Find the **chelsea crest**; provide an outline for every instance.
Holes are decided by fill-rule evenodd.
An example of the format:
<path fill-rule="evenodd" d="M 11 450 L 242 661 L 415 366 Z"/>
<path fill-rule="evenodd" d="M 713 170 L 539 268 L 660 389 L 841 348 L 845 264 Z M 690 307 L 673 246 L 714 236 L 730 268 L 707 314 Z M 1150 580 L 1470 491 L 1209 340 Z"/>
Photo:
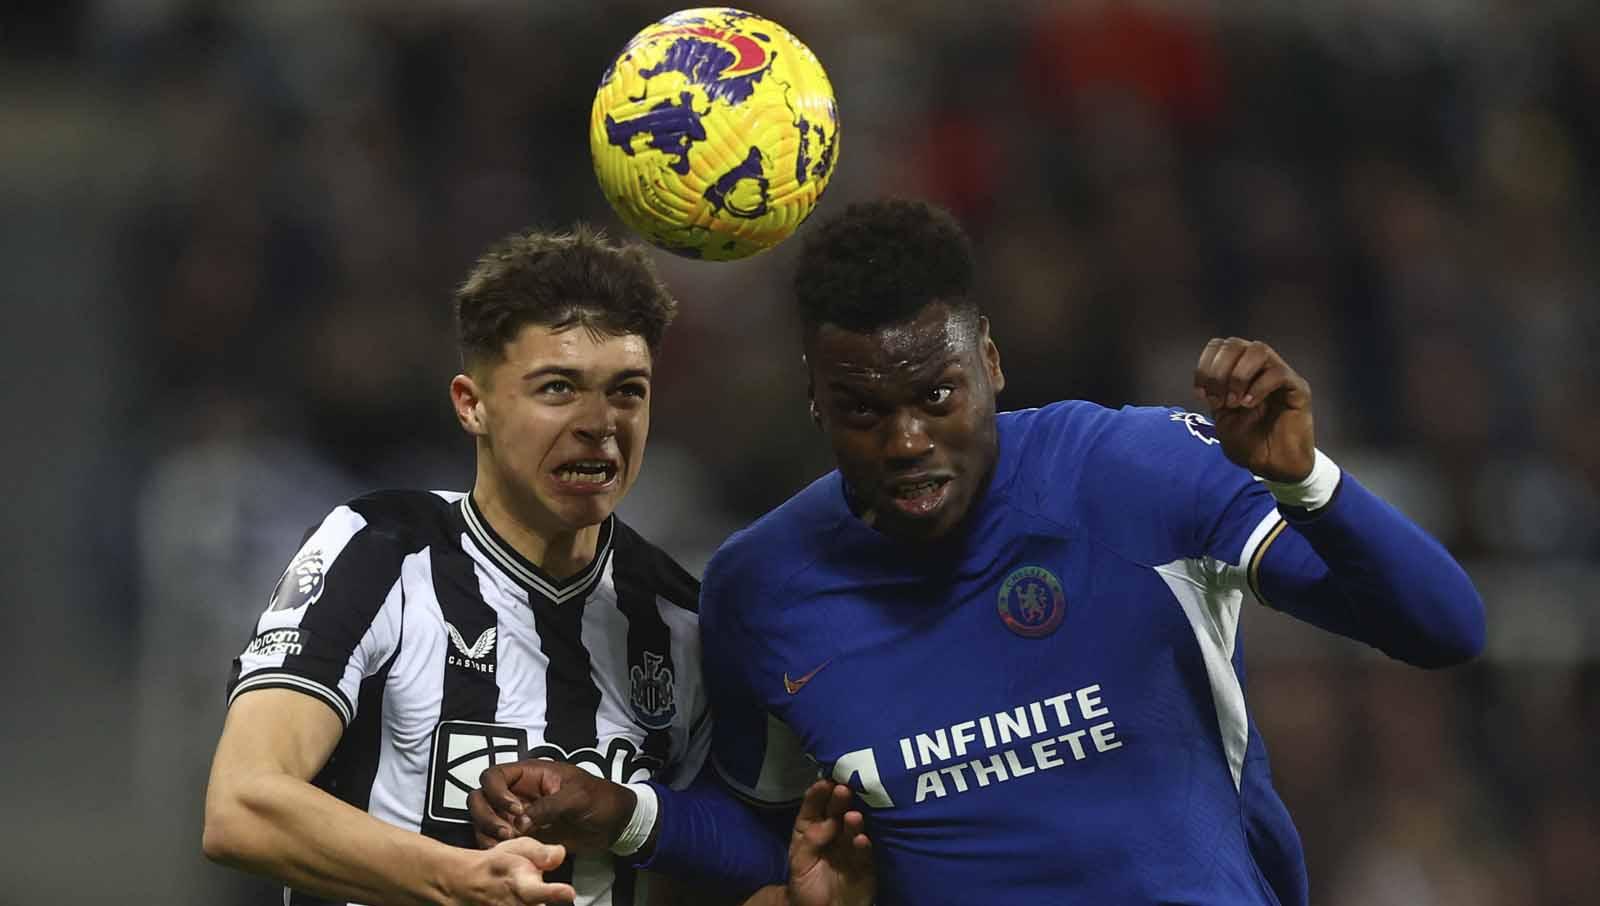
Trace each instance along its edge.
<path fill-rule="evenodd" d="M 1066 609 L 1066 601 L 1062 587 L 1056 576 L 1041 566 L 1025 566 L 1012 571 L 1001 585 L 998 596 L 999 616 L 1008 629 L 1025 638 L 1039 638 L 1054 632 L 1063 620 Z"/>

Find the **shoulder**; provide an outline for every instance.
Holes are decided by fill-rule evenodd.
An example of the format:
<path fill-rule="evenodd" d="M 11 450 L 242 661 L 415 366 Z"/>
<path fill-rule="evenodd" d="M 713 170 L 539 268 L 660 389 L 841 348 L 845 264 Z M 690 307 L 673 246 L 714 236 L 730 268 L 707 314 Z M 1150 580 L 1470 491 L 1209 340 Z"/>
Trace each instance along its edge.
<path fill-rule="evenodd" d="M 1082 401 L 1068 401 L 1041 408 L 1000 414 L 999 425 L 1002 459 L 1010 473 L 1005 480 L 1009 501 L 1030 511 L 1053 514 L 1053 518 L 1087 518 L 1092 529 L 1101 517 L 1147 506 L 1165 506 L 1211 481 L 1231 477 L 1234 470 L 1222 454 L 1209 419 L 1177 408 L 1132 406 L 1113 409 Z"/>
<path fill-rule="evenodd" d="M 1066 401 L 1041 408 L 1000 414 L 1001 445 L 1016 448 L 1020 461 L 1035 468 L 1048 464 L 1058 476 L 1063 468 L 1086 467 L 1136 471 L 1149 466 L 1169 467 L 1176 461 L 1215 456 L 1217 441 L 1211 421 L 1203 415 L 1171 407 L 1130 406 L 1114 409 L 1083 401 Z"/>
<path fill-rule="evenodd" d="M 997 415 L 1003 431 L 1009 430 L 1027 436 L 1036 432 L 1088 427 L 1098 424 L 1108 417 L 1114 415 L 1116 411 L 1086 400 L 1063 400 L 1040 407 L 1002 412 Z"/>
<path fill-rule="evenodd" d="M 1122 493 L 1138 495 L 1178 492 L 1195 493 L 1215 485 L 1225 485 L 1231 495 L 1237 483 L 1250 476 L 1231 463 L 1223 452 L 1211 421 L 1203 415 L 1177 408 L 1155 407 L 1126 407 L 1116 413 L 1115 421 L 1095 437 L 1086 456 L 1089 469 L 1119 484 Z"/>
<path fill-rule="evenodd" d="M 400 490 L 380 490 L 367 493 L 341 503 L 326 513 L 320 521 L 307 530 L 301 542 L 303 547 L 318 539 L 342 538 L 345 542 L 359 533 L 365 543 L 404 547 L 424 546 L 441 538 L 453 536 L 460 526 L 459 502 L 465 495 L 459 492 Z"/>
<path fill-rule="evenodd" d="M 999 413 L 996 419 L 1000 455 L 996 485 L 1012 502 L 1032 511 L 1057 511 L 1056 500 L 1077 498 L 1081 475 L 1090 468 L 1097 447 L 1108 433 L 1117 431 L 1121 413 L 1088 401 L 1068 400 L 1037 408 Z"/>
<path fill-rule="evenodd" d="M 340 507 L 358 517 L 371 534 L 387 539 L 401 546 L 421 546 L 454 536 L 460 525 L 459 502 L 466 494 L 458 492 L 389 489 L 373 491 L 349 500 Z"/>
<path fill-rule="evenodd" d="M 1218 452 L 1212 449 L 1219 444 L 1212 421 L 1204 415 L 1175 407 L 1128 406 L 1114 412 L 1103 442 L 1113 448 L 1135 446 L 1160 451 L 1162 455 L 1174 451 L 1205 455 Z"/>
<path fill-rule="evenodd" d="M 1210 420 L 1201 415 L 1171 407 L 1129 406 L 1113 409 L 1089 401 L 1067 400 L 1039 408 L 1000 413 L 998 417 L 1002 441 L 1029 447 L 1048 445 L 1063 451 L 1088 455 L 1106 444 L 1156 442 L 1166 444 L 1186 440 L 1209 444 L 1217 443 Z"/>
<path fill-rule="evenodd" d="M 716 551 L 705 571 L 705 592 L 702 597 L 703 619 L 709 609 L 727 610 L 720 599 L 729 597 L 729 591 L 736 588 L 739 601 L 774 595 L 822 558 L 838 535 L 842 520 L 849 518 L 842 499 L 838 472 L 830 472 L 745 528 L 732 534 Z"/>
<path fill-rule="evenodd" d="M 319 600 L 353 602 L 364 608 L 367 601 L 382 597 L 400 574 L 406 556 L 450 537 L 448 523 L 454 508 L 451 494 L 386 490 L 360 495 L 333 508 L 303 536 L 300 547 L 279 578 L 269 601 L 268 611 L 296 610 Z"/>
<path fill-rule="evenodd" d="M 1037 408 L 999 413 L 997 417 L 999 440 L 1003 450 L 1014 451 L 1024 460 L 1035 460 L 1041 457 L 1056 459 L 1081 455 L 1091 441 L 1105 431 L 1115 418 L 1116 412 L 1091 402 L 1078 400 L 1067 400 Z"/>
<path fill-rule="evenodd" d="M 613 517 L 615 527 L 613 577 L 618 584 L 640 583 L 655 595 L 687 611 L 698 612 L 699 604 L 700 582 L 671 556 L 645 538 L 619 518 Z"/>
<path fill-rule="evenodd" d="M 454 501 L 464 495 L 403 490 L 383 490 L 361 495 L 336 506 L 303 534 L 299 550 L 288 571 L 328 568 L 337 560 L 349 570 L 356 563 L 366 564 L 361 571 L 375 577 L 391 568 L 397 572 L 400 560 L 409 554 L 452 537 L 451 519 L 456 518 Z"/>
<path fill-rule="evenodd" d="M 707 567 L 707 580 L 732 574 L 748 578 L 759 575 L 779 583 L 819 555 L 848 513 L 843 507 L 839 473 L 831 471 L 723 542 Z"/>

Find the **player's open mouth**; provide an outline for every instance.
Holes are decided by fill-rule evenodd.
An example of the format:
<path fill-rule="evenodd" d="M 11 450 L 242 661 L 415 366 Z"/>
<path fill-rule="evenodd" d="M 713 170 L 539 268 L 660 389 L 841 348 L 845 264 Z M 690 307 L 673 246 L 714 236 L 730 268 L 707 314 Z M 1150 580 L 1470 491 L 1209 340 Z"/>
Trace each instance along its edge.
<path fill-rule="evenodd" d="M 928 516 L 938 509 L 944 502 L 947 497 L 951 479 L 947 477 L 928 477 L 912 481 L 902 481 L 889 486 L 888 495 L 895 508 L 905 515 L 915 518 Z"/>
<path fill-rule="evenodd" d="M 618 470 L 616 463 L 606 460 L 580 460 L 565 463 L 555 469 L 552 473 L 561 484 L 572 490 L 599 490 L 607 488 L 617 478 Z"/>

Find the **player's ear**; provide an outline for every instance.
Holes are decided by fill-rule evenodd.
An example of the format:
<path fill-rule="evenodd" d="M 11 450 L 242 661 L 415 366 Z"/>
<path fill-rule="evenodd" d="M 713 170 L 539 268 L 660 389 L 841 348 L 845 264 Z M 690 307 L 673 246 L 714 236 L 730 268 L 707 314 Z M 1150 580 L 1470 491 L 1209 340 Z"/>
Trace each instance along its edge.
<path fill-rule="evenodd" d="M 997 395 L 1005 387 L 1005 380 L 1000 360 L 998 348 L 990 334 L 990 322 L 986 316 L 980 316 L 980 335 L 981 353 L 994 391 Z"/>
<path fill-rule="evenodd" d="M 459 422 L 464 430 L 475 436 L 487 435 L 487 417 L 480 388 L 472 377 L 463 373 L 453 377 L 450 384 L 451 401 Z"/>

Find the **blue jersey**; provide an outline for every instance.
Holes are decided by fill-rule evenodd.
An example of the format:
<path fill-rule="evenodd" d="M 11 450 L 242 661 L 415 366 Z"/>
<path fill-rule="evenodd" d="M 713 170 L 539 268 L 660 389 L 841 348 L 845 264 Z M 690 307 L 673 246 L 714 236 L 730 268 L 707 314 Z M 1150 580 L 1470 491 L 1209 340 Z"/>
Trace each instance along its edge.
<path fill-rule="evenodd" d="M 713 761 L 725 782 L 747 798 L 771 805 L 794 801 L 820 770 L 853 785 L 865 804 L 883 904 L 926 904 L 964 900 L 1024 903 L 1301 904 L 1307 897 L 1303 857 L 1295 830 L 1270 783 L 1265 750 L 1246 709 L 1237 628 L 1253 561 L 1284 521 L 1266 488 L 1224 457 L 1205 419 L 1173 409 L 1132 408 L 1114 411 L 1080 401 L 998 416 L 999 460 L 963 529 L 946 542 L 911 544 L 881 535 L 851 513 L 838 472 L 826 476 L 726 543 L 708 567 L 700 605 L 706 677 L 716 721 Z"/>

